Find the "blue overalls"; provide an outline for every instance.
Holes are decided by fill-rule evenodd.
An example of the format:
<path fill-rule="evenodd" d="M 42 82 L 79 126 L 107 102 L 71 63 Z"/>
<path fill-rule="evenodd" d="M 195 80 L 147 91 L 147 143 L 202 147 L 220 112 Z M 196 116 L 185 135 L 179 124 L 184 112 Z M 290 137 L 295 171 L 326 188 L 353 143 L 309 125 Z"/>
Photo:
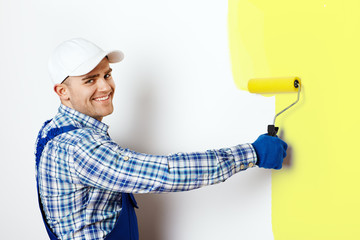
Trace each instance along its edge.
<path fill-rule="evenodd" d="M 137 220 L 135 212 L 134 207 L 138 208 L 133 194 L 126 193 L 122 193 L 122 208 L 120 214 L 114 227 L 112 231 L 106 236 L 105 240 L 138 240 L 139 238 Z M 67 126 L 59 128 L 54 128 L 49 131 L 46 137 L 41 138 L 41 134 L 44 127 L 52 120 L 47 120 L 44 125 L 40 131 L 38 137 L 38 141 L 36 149 L 36 168 L 38 169 L 40 158 L 44 148 L 48 141 L 49 141 L 58 135 L 63 133 L 77 129 L 75 126 Z M 52 231 L 46 221 L 46 217 L 42 206 L 39 191 L 38 177 L 37 180 L 37 184 L 38 200 L 40 209 L 45 226 L 48 234 L 51 240 L 59 240 L 56 236 Z"/>

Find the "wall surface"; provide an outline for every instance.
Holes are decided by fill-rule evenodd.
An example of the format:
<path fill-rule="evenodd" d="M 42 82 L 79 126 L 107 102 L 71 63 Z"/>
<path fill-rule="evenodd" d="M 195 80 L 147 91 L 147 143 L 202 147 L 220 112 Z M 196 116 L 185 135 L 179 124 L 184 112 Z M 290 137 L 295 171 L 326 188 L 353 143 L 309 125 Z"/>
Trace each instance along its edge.
<path fill-rule="evenodd" d="M 228 39 L 227 19 L 228 7 L 226 1 L 185 0 L 179 1 L 153 0 L 126 1 L 64 0 L 60 1 L 38 0 L 0 0 L 1 99 L 1 125 L 0 151 L 1 167 L 0 182 L 2 191 L 0 202 L 0 239 L 47 239 L 37 204 L 34 171 L 34 141 L 42 122 L 54 116 L 59 105 L 59 101 L 52 89 L 47 70 L 47 60 L 52 50 L 62 41 L 75 37 L 82 37 L 90 39 L 105 49 L 118 48 L 124 51 L 126 56 L 123 62 L 112 67 L 117 88 L 114 114 L 105 118 L 104 122 L 110 125 L 110 134 L 119 144 L 137 151 L 155 154 L 167 154 L 176 152 L 197 151 L 230 146 L 255 140 L 259 134 L 264 132 L 274 113 L 274 98 L 264 98 L 236 89 L 231 72 Z M 137 212 L 140 226 L 141 239 L 151 240 L 216 239 L 273 239 L 271 224 L 271 171 L 254 168 L 233 177 L 224 183 L 189 192 L 154 195 L 137 195 L 140 208 Z"/>
<path fill-rule="evenodd" d="M 229 21 L 233 64 L 249 67 L 234 70 L 234 76 L 240 88 L 246 88 L 246 81 L 251 78 L 257 78 L 299 76 L 302 81 L 300 102 L 277 119 L 277 124 L 280 128 L 280 135 L 290 146 L 286 161 L 289 166 L 282 171 L 272 172 L 272 225 L 275 239 L 293 240 L 344 239 L 360 239 L 360 203 L 360 163 L 358 155 L 358 138 L 360 131 L 357 126 L 360 120 L 358 112 L 360 80 L 358 76 L 360 48 L 360 18 L 359 14 L 360 4 L 359 0 L 323 0 L 319 1 L 309 0 L 294 1 L 278 0 L 273 1 L 259 0 L 229 0 Z M 280 111 L 296 100 L 296 94 L 276 95 L 276 112 Z"/>

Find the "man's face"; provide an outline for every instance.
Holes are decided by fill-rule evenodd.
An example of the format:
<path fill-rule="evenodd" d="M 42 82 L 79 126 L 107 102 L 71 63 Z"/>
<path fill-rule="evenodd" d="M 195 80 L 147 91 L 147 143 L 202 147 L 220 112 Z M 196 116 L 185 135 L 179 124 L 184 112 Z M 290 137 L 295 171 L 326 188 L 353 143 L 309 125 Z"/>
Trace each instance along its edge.
<path fill-rule="evenodd" d="M 97 66 L 97 67 L 87 74 L 80 76 L 72 76 L 67 78 L 64 82 L 67 88 L 68 99 L 63 104 L 89 116 L 101 121 L 103 117 L 113 113 L 113 106 L 112 102 L 115 89 L 115 85 L 111 73 L 112 69 L 110 68 L 108 59 L 104 58 Z"/>

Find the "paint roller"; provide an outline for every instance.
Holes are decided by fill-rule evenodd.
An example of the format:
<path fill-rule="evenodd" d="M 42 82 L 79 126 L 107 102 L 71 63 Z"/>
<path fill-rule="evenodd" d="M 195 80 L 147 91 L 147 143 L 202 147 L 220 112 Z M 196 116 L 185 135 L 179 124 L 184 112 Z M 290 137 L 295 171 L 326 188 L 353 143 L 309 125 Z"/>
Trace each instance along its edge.
<path fill-rule="evenodd" d="M 285 78 L 260 78 L 250 79 L 248 83 L 248 89 L 250 93 L 267 94 L 288 93 L 297 92 L 297 100 L 281 111 L 276 114 L 273 121 L 273 125 L 268 125 L 268 135 L 272 136 L 276 136 L 279 128 L 275 126 L 275 121 L 278 116 L 290 108 L 294 105 L 299 101 L 301 86 L 301 81 L 299 77 L 289 77 Z"/>

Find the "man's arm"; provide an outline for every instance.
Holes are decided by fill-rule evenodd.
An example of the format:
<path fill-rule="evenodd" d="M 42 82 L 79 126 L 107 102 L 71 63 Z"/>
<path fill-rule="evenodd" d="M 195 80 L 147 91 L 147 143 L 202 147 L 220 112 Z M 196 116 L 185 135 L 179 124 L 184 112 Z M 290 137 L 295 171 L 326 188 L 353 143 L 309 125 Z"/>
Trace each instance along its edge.
<path fill-rule="evenodd" d="M 110 139 L 99 135 L 82 138 L 75 147 L 73 156 L 74 160 L 75 172 L 83 184 L 112 191 L 137 193 L 186 191 L 190 190 L 224 181 L 235 173 L 256 165 L 256 154 L 252 144 L 245 144 L 239 145 L 229 148 L 224 148 L 216 150 L 210 150 L 203 152 L 183 153 L 179 153 L 166 156 L 159 156 L 139 153 L 122 148 Z"/>

